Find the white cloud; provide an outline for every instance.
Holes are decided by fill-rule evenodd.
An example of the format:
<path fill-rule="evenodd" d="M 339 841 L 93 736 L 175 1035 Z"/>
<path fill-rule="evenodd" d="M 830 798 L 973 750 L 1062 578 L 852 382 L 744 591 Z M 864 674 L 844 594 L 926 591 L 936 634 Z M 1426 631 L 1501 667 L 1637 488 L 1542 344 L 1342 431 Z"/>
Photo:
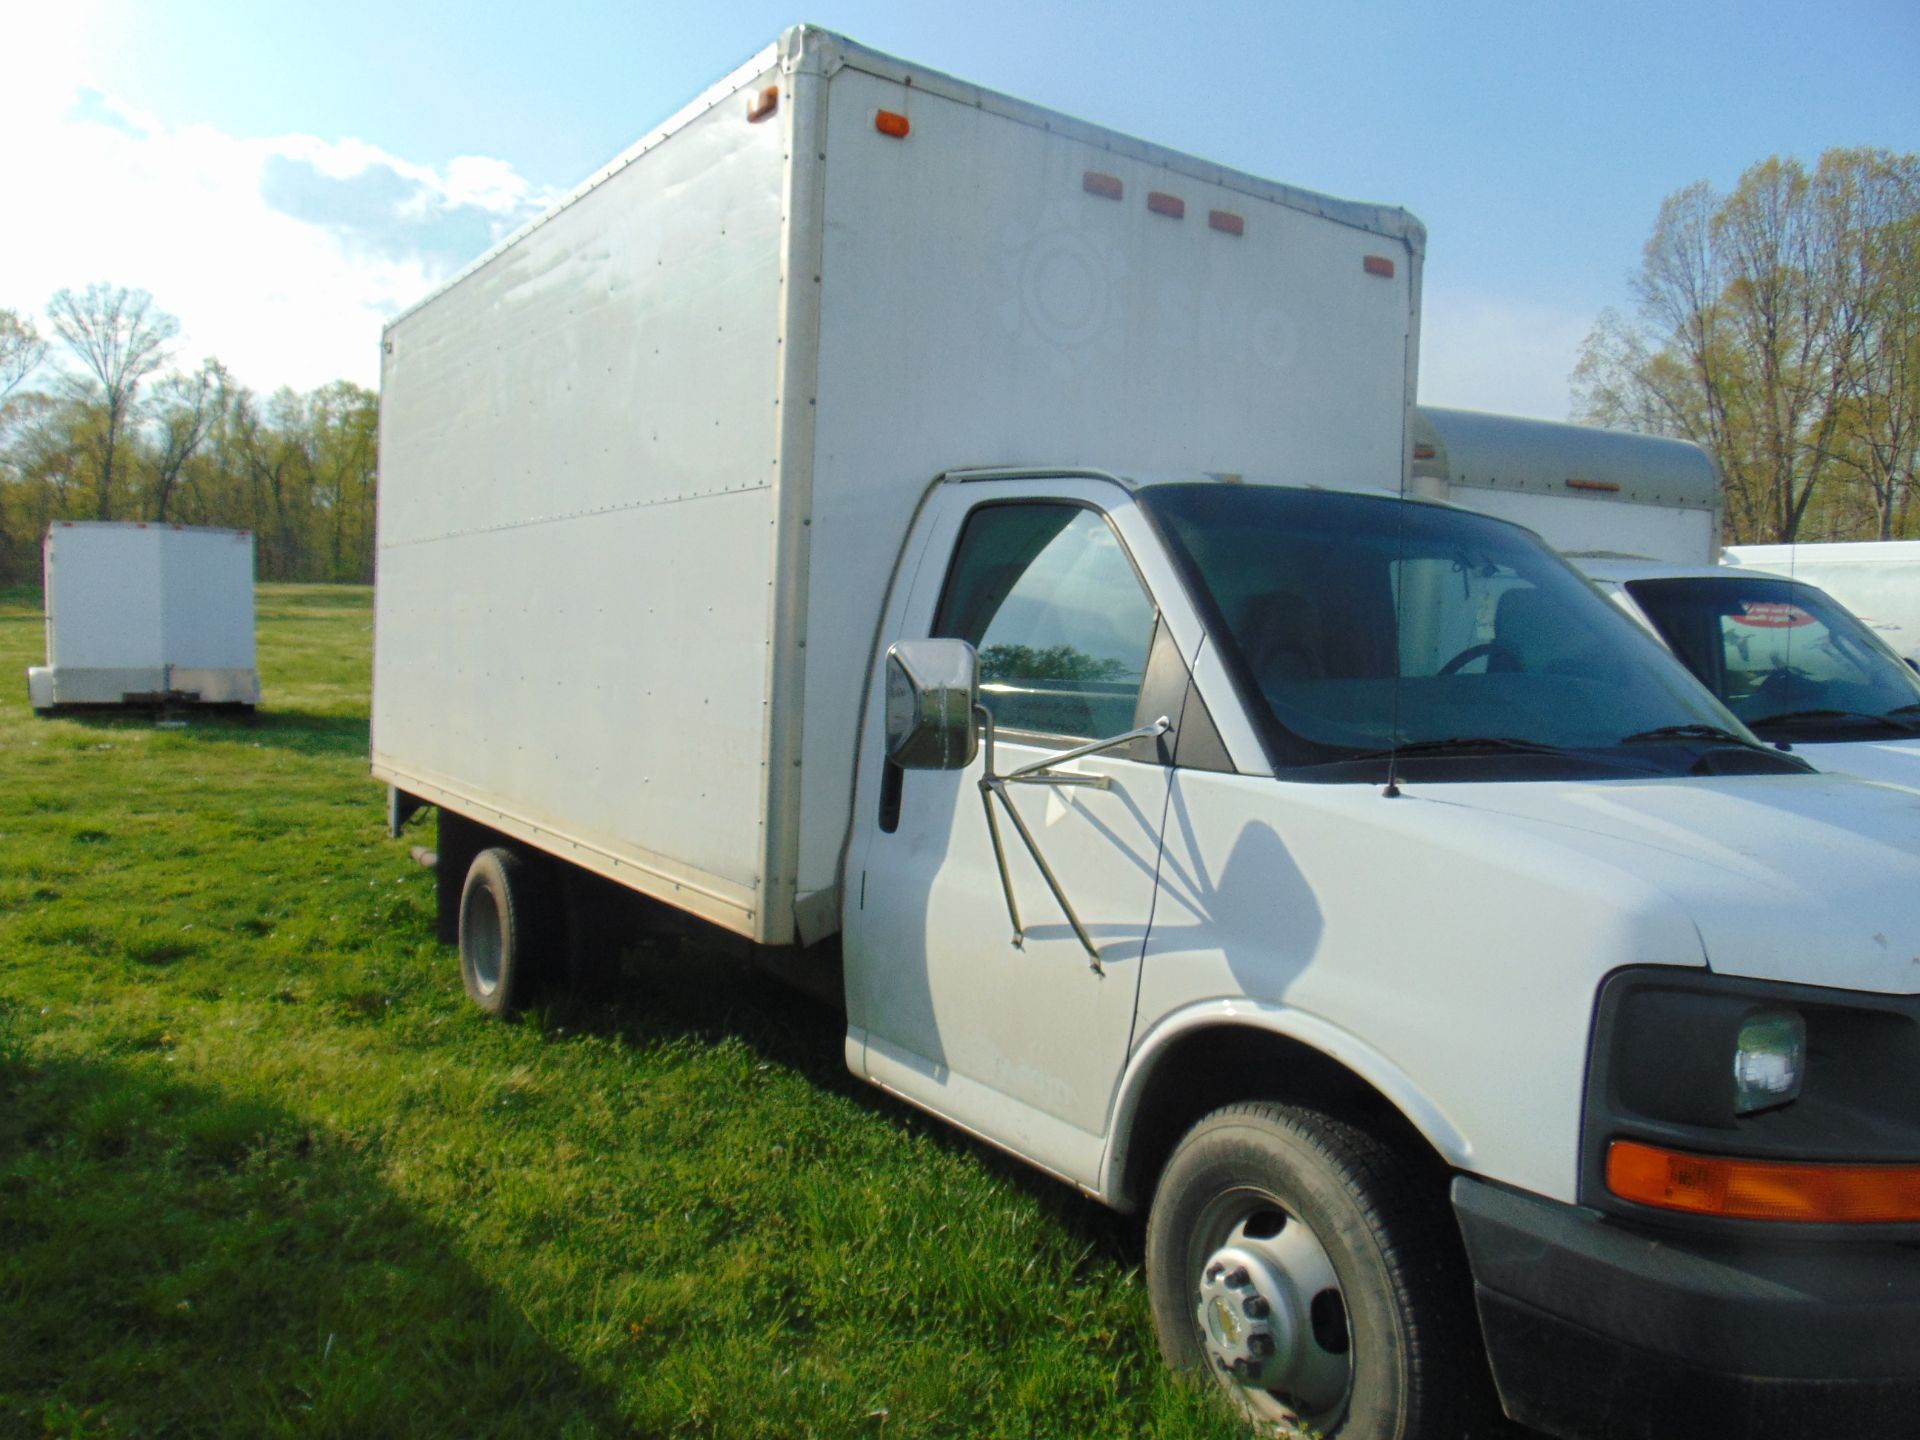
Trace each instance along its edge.
<path fill-rule="evenodd" d="M 0 306 L 39 316 L 54 291 L 100 281 L 147 290 L 183 323 L 176 358 L 183 366 L 215 354 L 244 382 L 264 392 L 285 384 L 304 391 L 337 378 L 377 384 L 380 325 L 554 199 L 495 158 L 459 157 L 440 169 L 400 158 L 363 141 L 309 136 L 243 137 L 136 113 L 86 85 L 76 66 L 0 91 L 0 132 L 16 138 L 0 150 L 0 190 L 17 220 L 0 231 Z"/>
<path fill-rule="evenodd" d="M 1565 421 L 1570 413 L 1570 376 L 1595 315 L 1582 311 L 1428 287 L 1424 294 L 1419 389 L 1422 403 Z"/>

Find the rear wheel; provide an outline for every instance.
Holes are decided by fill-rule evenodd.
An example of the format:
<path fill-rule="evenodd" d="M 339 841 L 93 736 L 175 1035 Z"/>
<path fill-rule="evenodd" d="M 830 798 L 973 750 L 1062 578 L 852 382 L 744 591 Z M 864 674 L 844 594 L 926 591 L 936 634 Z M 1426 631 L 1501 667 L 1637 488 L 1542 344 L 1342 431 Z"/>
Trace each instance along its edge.
<path fill-rule="evenodd" d="M 540 977 L 541 905 L 536 873 L 522 857 L 504 846 L 481 850 L 471 862 L 462 892 L 459 913 L 458 942 L 463 984 L 470 999 L 486 1013 L 505 1016 L 527 1004 Z"/>
<path fill-rule="evenodd" d="M 1207 1116 L 1180 1143 L 1161 1177 L 1148 1225 L 1147 1267 L 1154 1317 L 1163 1353 L 1175 1369 L 1204 1369 L 1266 1434 L 1338 1436 L 1345 1440 L 1453 1440 L 1468 1432 L 1484 1388 L 1473 1319 L 1443 1201 L 1397 1153 L 1364 1131 L 1319 1112 L 1268 1103 L 1234 1105 Z"/>

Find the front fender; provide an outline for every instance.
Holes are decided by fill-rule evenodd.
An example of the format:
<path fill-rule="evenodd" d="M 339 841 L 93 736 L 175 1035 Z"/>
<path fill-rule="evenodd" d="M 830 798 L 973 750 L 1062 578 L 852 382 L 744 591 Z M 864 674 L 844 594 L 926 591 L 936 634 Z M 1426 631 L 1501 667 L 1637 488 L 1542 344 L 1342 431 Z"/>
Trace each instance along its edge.
<path fill-rule="evenodd" d="M 1258 1031 L 1300 1044 L 1331 1060 L 1383 1097 L 1421 1134 L 1448 1165 L 1465 1170 L 1474 1169 L 1474 1150 L 1469 1136 L 1427 1096 L 1406 1071 L 1350 1031 L 1318 1015 L 1294 1007 L 1245 999 L 1220 998 L 1193 1003 L 1162 1018 L 1135 1047 L 1117 1089 L 1101 1170 L 1099 1199 L 1126 1209 L 1125 1176 L 1140 1109 L 1153 1084 L 1158 1067 L 1180 1040 L 1203 1029 L 1226 1027 Z"/>

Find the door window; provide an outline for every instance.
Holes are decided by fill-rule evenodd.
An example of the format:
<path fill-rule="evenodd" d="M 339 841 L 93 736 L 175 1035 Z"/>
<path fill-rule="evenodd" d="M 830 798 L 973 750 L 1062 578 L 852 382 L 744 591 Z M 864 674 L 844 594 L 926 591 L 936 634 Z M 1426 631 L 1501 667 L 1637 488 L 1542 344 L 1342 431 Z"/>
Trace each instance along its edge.
<path fill-rule="evenodd" d="M 962 534 L 935 622 L 934 636 L 967 640 L 979 651 L 983 701 L 1001 729 L 1080 739 L 1102 739 L 1131 729 L 1157 614 L 1111 526 L 1097 512 L 1073 505 L 1017 503 L 985 505 L 971 513 Z"/>

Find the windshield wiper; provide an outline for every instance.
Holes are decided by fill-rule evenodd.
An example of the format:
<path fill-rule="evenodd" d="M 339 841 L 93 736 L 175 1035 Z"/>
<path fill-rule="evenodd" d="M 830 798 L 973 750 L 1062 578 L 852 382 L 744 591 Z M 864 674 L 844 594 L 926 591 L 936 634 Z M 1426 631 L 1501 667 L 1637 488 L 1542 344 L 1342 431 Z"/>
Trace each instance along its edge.
<path fill-rule="evenodd" d="M 1771 746 L 1756 746 L 1754 741 L 1711 724 L 1693 722 L 1658 727 L 1624 736 L 1620 744 L 1631 744 L 1675 739 L 1680 740 L 1693 739 L 1735 744 L 1745 748 L 1758 748 L 1772 752 Z"/>
<path fill-rule="evenodd" d="M 1869 722 L 1902 733 L 1912 734 L 1915 728 L 1911 723 L 1891 717 L 1901 711 L 1878 714 L 1830 708 L 1815 708 L 1774 714 L 1748 722 L 1751 728 L 1808 721 L 1833 720 L 1853 720 Z"/>
<path fill-rule="evenodd" d="M 1346 757 L 1351 760 L 1364 760 L 1437 754 L 1456 752 L 1464 753 L 1493 751 L 1551 755 L 1569 754 L 1568 748 L 1519 738 L 1497 737 L 1448 737 L 1409 742 L 1391 748 L 1365 752 Z"/>

